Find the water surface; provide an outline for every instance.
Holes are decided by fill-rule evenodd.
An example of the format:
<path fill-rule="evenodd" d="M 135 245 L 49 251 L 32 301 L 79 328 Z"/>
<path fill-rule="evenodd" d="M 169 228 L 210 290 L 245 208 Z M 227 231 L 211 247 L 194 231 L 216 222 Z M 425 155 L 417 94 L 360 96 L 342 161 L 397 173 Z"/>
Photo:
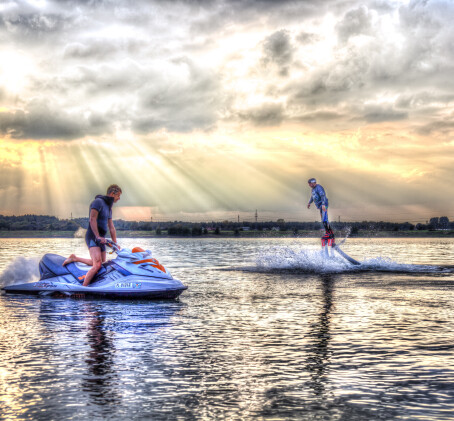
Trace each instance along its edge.
<path fill-rule="evenodd" d="M 122 244 L 128 247 L 136 245 L 152 249 L 155 256 L 189 287 L 177 301 L 135 301 L 56 299 L 46 297 L 0 296 L 0 359 L 0 417 L 10 419 L 288 419 L 338 420 L 342 419 L 443 420 L 453 419 L 454 403 L 454 293 L 454 240 L 424 239 L 348 240 L 342 249 L 363 263 L 358 269 L 339 259 L 325 261 L 319 257 L 318 241 L 313 239 L 127 239 Z M 2 284 L 36 279 L 38 258 L 45 252 L 88 255 L 81 239 L 0 239 L 0 279 Z"/>

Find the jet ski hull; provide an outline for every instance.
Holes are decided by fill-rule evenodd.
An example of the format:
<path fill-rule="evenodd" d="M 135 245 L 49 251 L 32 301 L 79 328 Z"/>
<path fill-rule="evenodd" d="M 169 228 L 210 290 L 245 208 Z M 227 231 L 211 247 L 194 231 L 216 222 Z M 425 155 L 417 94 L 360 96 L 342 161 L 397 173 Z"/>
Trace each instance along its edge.
<path fill-rule="evenodd" d="M 109 290 L 101 290 L 94 288 L 87 287 L 73 288 L 69 289 L 62 285 L 56 282 L 43 283 L 43 281 L 39 281 L 33 284 L 24 284 L 7 286 L 2 289 L 8 294 L 19 294 L 45 296 L 60 297 L 72 297 L 76 298 L 91 297 L 98 297 L 122 299 L 175 299 L 188 288 L 184 286 L 177 288 L 172 288 L 149 290 L 125 290 L 121 291 Z"/>
<path fill-rule="evenodd" d="M 79 298 L 86 296 L 90 296 L 131 299 L 135 298 L 146 299 L 175 299 L 187 288 L 177 279 L 173 278 L 166 268 L 154 259 L 140 260 L 133 260 L 126 258 L 135 254 L 125 254 L 123 258 L 118 257 L 104 264 L 89 286 L 83 286 L 83 281 L 90 266 L 71 263 L 66 266 L 62 266 L 64 257 L 53 254 L 47 254 L 41 260 L 39 267 L 41 277 L 39 281 L 6 286 L 2 289 L 9 294 L 25 294 L 51 296 L 71 296 Z"/>

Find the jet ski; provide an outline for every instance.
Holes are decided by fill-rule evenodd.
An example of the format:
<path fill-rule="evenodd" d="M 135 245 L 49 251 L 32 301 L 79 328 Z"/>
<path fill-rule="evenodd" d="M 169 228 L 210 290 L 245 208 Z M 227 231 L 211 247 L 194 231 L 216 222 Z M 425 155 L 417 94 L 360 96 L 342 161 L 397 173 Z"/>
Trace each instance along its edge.
<path fill-rule="evenodd" d="M 107 244 L 116 254 L 116 258 L 106 261 L 88 286 L 82 286 L 85 276 L 91 267 L 78 262 L 69 263 L 65 266 L 62 265 L 65 260 L 63 256 L 52 254 L 45 254 L 39 264 L 40 279 L 36 282 L 5 286 L 3 289 L 6 293 L 63 296 L 71 296 L 79 298 L 86 296 L 96 296 L 117 298 L 166 299 L 175 299 L 187 288 L 182 282 L 172 277 L 169 271 L 153 257 L 151 251 L 136 247 L 131 250 L 126 248 L 120 249 L 116 243 L 109 239 Z"/>

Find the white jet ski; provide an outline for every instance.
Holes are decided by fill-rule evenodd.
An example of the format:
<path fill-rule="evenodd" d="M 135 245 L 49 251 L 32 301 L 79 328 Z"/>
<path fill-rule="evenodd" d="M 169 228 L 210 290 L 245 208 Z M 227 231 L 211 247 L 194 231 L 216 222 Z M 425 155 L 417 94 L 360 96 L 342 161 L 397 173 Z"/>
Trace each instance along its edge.
<path fill-rule="evenodd" d="M 107 244 L 117 255 L 117 257 L 104 263 L 88 287 L 81 286 L 88 271 L 91 267 L 81 263 L 75 262 L 62 266 L 65 258 L 55 254 L 45 254 L 39 263 L 40 281 L 7 286 L 3 288 L 6 293 L 81 297 L 88 296 L 97 296 L 118 298 L 173 299 L 177 298 L 187 287 L 183 285 L 181 281 L 173 278 L 169 271 L 154 258 L 149 250 L 144 250 L 140 248 L 126 249 L 121 249 L 110 239 Z"/>

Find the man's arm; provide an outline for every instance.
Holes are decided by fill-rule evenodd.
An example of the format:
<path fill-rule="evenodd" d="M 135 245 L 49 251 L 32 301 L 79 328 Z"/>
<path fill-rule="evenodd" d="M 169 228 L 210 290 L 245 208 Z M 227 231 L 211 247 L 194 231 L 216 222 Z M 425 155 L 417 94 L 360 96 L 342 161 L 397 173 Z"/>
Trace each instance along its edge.
<path fill-rule="evenodd" d="M 116 231 L 116 230 L 114 226 L 113 221 L 112 219 L 108 219 L 108 224 L 109 230 L 111 237 L 111 238 L 115 243 L 117 242 Z"/>
<path fill-rule="evenodd" d="M 313 198 L 312 195 L 307 205 L 308 210 L 309 209 L 312 202 L 313 202 Z"/>
<path fill-rule="evenodd" d="M 89 222 L 91 228 L 94 234 L 96 239 L 101 239 L 101 243 L 105 243 L 105 239 L 102 237 L 100 237 L 98 229 L 97 221 L 99 212 L 95 209 L 91 209 L 90 211 L 90 215 Z"/>

